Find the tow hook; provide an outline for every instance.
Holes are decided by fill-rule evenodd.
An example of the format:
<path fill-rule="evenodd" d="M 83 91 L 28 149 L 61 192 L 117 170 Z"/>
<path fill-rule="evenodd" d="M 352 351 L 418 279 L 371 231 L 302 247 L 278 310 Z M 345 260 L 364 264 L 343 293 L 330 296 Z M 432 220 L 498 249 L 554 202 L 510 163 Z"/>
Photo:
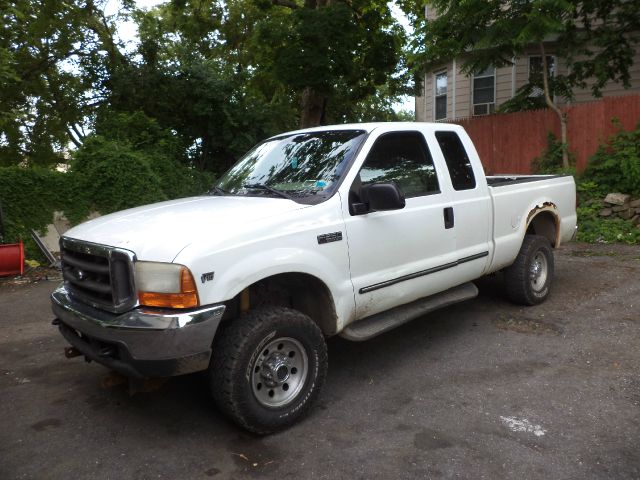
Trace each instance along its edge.
<path fill-rule="evenodd" d="M 82 353 L 74 347 L 65 347 L 64 350 L 64 354 L 66 358 L 72 358 L 83 355 L 82 354 Z"/>

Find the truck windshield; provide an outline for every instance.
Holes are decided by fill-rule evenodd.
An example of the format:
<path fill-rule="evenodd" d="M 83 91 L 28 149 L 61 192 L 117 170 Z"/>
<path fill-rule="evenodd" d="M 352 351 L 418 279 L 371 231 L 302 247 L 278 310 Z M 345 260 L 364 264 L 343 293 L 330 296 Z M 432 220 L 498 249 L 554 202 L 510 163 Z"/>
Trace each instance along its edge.
<path fill-rule="evenodd" d="M 273 138 L 259 144 L 250 151 L 242 158 L 215 183 L 212 193 L 237 195 L 265 195 L 289 198 L 317 196 L 326 198 L 332 194 L 346 166 L 366 136 L 366 132 L 359 130 L 333 130 L 295 134 Z"/>

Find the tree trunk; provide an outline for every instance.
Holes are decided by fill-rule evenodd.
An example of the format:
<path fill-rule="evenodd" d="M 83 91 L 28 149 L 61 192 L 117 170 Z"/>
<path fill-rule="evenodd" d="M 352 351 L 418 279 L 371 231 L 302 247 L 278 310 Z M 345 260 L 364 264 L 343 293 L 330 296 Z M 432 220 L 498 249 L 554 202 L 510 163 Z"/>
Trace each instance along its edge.
<path fill-rule="evenodd" d="M 541 41 L 539 45 L 542 58 L 542 72 L 544 95 L 547 106 L 557 114 L 560 120 L 561 134 L 562 165 L 565 170 L 569 168 L 568 140 L 567 139 L 567 122 L 568 124 L 567 114 L 560 109 L 552 100 L 549 87 L 548 72 L 548 65 L 544 45 Z"/>
<path fill-rule="evenodd" d="M 301 103 L 300 128 L 305 128 L 322 125 L 324 118 L 327 97 L 319 93 L 311 87 L 306 87 L 301 94 Z"/>

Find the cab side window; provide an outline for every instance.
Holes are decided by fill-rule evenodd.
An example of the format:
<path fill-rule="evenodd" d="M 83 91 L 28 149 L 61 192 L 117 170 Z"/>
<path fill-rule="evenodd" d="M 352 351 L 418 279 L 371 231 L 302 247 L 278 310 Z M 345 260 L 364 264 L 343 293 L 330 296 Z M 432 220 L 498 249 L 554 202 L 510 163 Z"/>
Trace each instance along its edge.
<path fill-rule="evenodd" d="M 394 181 L 407 198 L 436 193 L 440 193 L 438 181 L 433 161 L 422 133 L 417 132 L 399 132 L 382 135 L 375 143 L 365 161 L 359 175 L 362 186 L 374 183 Z"/>
<path fill-rule="evenodd" d="M 448 168 L 453 187 L 456 191 L 473 189 L 477 186 L 470 160 L 464 147 L 460 139 L 456 133 L 451 131 L 437 131 L 435 135 L 443 155 Z"/>

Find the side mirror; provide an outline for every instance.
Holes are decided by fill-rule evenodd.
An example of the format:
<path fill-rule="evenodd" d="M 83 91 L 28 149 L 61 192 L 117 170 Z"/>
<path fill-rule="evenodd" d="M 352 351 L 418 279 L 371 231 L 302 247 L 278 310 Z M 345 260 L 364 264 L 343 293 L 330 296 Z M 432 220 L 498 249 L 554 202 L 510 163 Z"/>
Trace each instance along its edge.
<path fill-rule="evenodd" d="M 362 191 L 363 197 L 367 199 L 369 211 L 381 211 L 401 209 L 405 207 L 405 199 L 403 194 L 394 182 L 388 183 L 376 183 L 369 185 L 363 186 Z"/>

